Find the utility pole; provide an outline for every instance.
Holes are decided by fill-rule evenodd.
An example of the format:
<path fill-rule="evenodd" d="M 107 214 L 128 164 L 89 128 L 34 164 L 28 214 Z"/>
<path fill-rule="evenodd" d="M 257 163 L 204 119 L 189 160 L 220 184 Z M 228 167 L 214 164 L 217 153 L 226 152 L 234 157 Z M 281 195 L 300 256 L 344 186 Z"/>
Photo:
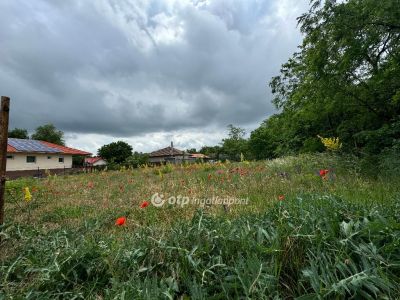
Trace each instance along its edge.
<path fill-rule="evenodd" d="M 9 112 L 10 108 L 10 98 L 5 96 L 1 96 L 0 113 L 0 226 L 4 224 L 4 196 L 5 192 L 6 172 L 7 153 L 8 135 Z"/>

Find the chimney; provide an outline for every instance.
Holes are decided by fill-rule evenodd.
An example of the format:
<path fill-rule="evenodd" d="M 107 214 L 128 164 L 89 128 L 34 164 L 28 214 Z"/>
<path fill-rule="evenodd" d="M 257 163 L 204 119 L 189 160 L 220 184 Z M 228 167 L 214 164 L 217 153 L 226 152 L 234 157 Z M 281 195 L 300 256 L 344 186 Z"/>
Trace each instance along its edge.
<path fill-rule="evenodd" d="M 171 141 L 170 151 L 170 155 L 173 156 L 173 142 Z"/>

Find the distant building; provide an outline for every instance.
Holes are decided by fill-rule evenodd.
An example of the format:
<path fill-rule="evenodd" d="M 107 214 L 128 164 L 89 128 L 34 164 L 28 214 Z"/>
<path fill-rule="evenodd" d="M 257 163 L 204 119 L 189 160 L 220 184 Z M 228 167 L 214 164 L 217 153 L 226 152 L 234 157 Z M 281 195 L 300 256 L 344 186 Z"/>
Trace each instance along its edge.
<path fill-rule="evenodd" d="M 72 158 L 74 155 L 79 156 L 84 156 L 91 155 L 91 153 L 84 151 L 44 141 L 24 139 L 9 138 L 7 148 L 7 159 L 6 170 L 8 174 L 15 171 L 22 171 L 44 169 L 50 170 L 59 169 L 72 168 Z"/>
<path fill-rule="evenodd" d="M 99 166 L 103 166 L 107 165 L 107 163 L 103 158 L 99 157 L 86 157 L 85 160 L 85 166 L 91 166 L 95 167 Z"/>
<path fill-rule="evenodd" d="M 199 160 L 204 160 L 206 161 L 210 159 L 210 157 L 201 153 L 192 153 L 194 154 L 190 154 L 190 156 L 192 159 Z"/>
<path fill-rule="evenodd" d="M 149 154 L 149 162 L 155 164 L 175 163 L 190 162 L 194 162 L 198 160 L 209 160 L 209 157 L 203 154 L 199 153 L 191 154 L 175 148 L 173 146 L 173 142 L 171 142 L 171 146 L 154 151 Z"/>
<path fill-rule="evenodd" d="M 185 155 L 184 151 L 179 150 L 173 147 L 173 143 L 171 141 L 171 146 L 154 151 L 149 154 L 149 161 L 150 163 L 161 164 L 169 162 L 170 163 L 175 163 L 183 160 Z"/>

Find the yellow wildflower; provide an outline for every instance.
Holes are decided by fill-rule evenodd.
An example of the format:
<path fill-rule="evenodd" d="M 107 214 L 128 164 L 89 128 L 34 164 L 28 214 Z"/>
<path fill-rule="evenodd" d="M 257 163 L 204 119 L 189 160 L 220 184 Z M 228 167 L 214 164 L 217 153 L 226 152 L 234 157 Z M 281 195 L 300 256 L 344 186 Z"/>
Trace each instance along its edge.
<path fill-rule="evenodd" d="M 326 138 L 322 137 L 318 135 L 318 137 L 321 141 L 327 150 L 333 151 L 337 151 L 341 149 L 342 147 L 342 142 L 341 144 L 338 137 Z"/>
<path fill-rule="evenodd" d="M 24 190 L 24 197 L 25 201 L 29 202 L 30 201 L 32 200 L 32 196 L 30 192 L 29 187 L 25 187 Z"/>

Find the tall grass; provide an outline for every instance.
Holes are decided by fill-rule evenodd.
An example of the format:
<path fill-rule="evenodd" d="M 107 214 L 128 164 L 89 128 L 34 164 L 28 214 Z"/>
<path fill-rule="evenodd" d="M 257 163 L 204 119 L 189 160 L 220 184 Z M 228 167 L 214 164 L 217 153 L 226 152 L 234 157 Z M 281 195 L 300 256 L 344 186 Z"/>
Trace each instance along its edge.
<path fill-rule="evenodd" d="M 172 169 L 162 177 L 152 170 L 130 171 L 94 174 L 88 177 L 51 178 L 42 182 L 23 182 L 38 185 L 37 203 L 31 209 L 29 223 L 26 205 L 16 206 L 18 189 L 14 200 L 10 200 L 7 211 L 16 221 L 9 219 L 3 231 L 0 277 L 1 293 L 3 298 L 59 299 L 221 299 L 241 298 L 262 299 L 395 299 L 400 297 L 400 199 L 398 178 L 384 179 L 363 178 L 355 161 L 323 156 L 304 156 L 268 162 L 227 165 L 204 165 Z M 164 189 L 171 193 L 182 193 L 190 188 L 196 194 L 203 195 L 213 190 L 226 195 L 247 195 L 251 200 L 249 206 L 224 210 L 220 207 L 172 207 L 138 209 L 130 198 L 127 205 L 123 199 L 147 193 L 153 189 Z M 114 219 L 121 215 L 128 215 L 128 224 L 124 227 L 114 227 Z M 324 181 L 316 174 L 319 168 L 331 168 L 331 176 Z M 242 174 L 221 183 L 221 175 L 234 174 L 239 167 Z M 79 191 L 68 193 L 74 185 L 81 187 Z M 279 194 L 284 194 L 285 198 L 282 202 L 275 198 Z M 94 188 L 87 188 L 87 181 L 94 182 Z M 124 183 L 133 178 L 132 186 Z M 106 200 L 113 203 L 102 207 Z"/>

